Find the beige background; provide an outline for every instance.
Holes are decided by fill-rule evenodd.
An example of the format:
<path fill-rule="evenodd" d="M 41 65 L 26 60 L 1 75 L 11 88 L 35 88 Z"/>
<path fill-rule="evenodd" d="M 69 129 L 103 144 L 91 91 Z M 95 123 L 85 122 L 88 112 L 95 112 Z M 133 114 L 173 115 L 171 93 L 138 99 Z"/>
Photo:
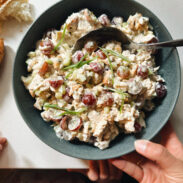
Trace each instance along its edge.
<path fill-rule="evenodd" d="M 17 48 L 21 41 L 30 24 L 21 24 L 14 21 L 9 21 L 3 25 L 3 32 L 1 33 L 1 37 L 5 38 L 6 50 L 6 54 L 5 61 L 2 66 L 1 64 L 0 71 L 0 135 L 8 137 L 8 145 L 5 150 L 0 157 L 0 168 L 83 168 L 87 166 L 87 162 L 77 159 L 68 157 L 57 152 L 46 145 L 37 138 L 27 126 L 21 117 L 16 106 L 13 95 L 12 84 L 12 75 L 13 63 Z M 137 0 L 141 3 L 154 12 L 166 26 L 174 38 L 183 38 L 183 16 L 182 12 L 183 8 L 183 0 Z M 179 99 L 172 117 L 172 122 L 179 136 L 183 143 L 183 114 L 182 110 L 183 106 L 183 94 L 182 90 Z M 32 11 L 35 19 L 46 9 L 59 0 L 44 0 L 44 4 L 42 0 L 30 0 L 32 7 Z M 179 50 L 180 58 L 183 65 L 183 50 L 181 47 Z"/>

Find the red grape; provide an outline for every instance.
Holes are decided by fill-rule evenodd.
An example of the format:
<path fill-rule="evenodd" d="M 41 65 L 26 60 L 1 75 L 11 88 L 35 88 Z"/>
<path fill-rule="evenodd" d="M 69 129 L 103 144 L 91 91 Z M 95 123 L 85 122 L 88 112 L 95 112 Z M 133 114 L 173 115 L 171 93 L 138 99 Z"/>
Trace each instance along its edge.
<path fill-rule="evenodd" d="M 147 78 L 149 72 L 147 66 L 143 65 L 140 65 L 137 70 L 137 75 L 142 77 L 143 78 Z"/>
<path fill-rule="evenodd" d="M 95 41 L 89 41 L 84 45 L 84 49 L 85 48 L 87 52 L 91 53 L 97 49 L 97 45 Z"/>
<path fill-rule="evenodd" d="M 160 82 L 156 84 L 156 90 L 155 88 L 156 92 L 158 98 L 162 98 L 166 95 L 167 91 L 167 90 L 166 86 L 162 83 L 160 83 Z"/>
<path fill-rule="evenodd" d="M 90 106 L 95 104 L 96 100 L 96 99 L 93 94 L 89 93 L 87 94 L 85 94 L 82 99 L 82 102 L 86 105 Z"/>
<path fill-rule="evenodd" d="M 76 51 L 72 57 L 72 62 L 75 63 L 79 62 L 83 57 L 84 56 L 83 52 L 79 50 L 80 51 Z"/>
<path fill-rule="evenodd" d="M 66 88 L 66 92 L 64 96 L 63 97 L 64 100 L 69 103 L 72 101 L 72 96 L 69 95 L 70 89 L 68 88 Z"/>
<path fill-rule="evenodd" d="M 68 124 L 68 119 L 69 117 L 68 116 L 64 116 L 60 122 L 60 126 L 63 130 L 67 130 L 68 129 L 68 125 L 67 122 Z"/>
<path fill-rule="evenodd" d="M 103 69 L 102 65 L 99 63 L 95 62 L 91 62 L 90 65 L 90 66 L 95 73 L 102 73 Z"/>
<path fill-rule="evenodd" d="M 54 46 L 51 40 L 49 39 L 45 39 L 47 40 L 43 40 L 40 42 L 40 46 L 41 48 L 40 49 L 44 55 L 49 56 L 50 56 L 52 51 L 54 48 Z"/>
<path fill-rule="evenodd" d="M 142 128 L 142 126 L 137 122 L 135 122 L 134 127 L 136 132 L 140 132 Z"/>
<path fill-rule="evenodd" d="M 99 49 L 96 53 L 99 58 L 102 59 L 106 59 L 107 56 L 100 50 Z"/>
<path fill-rule="evenodd" d="M 52 80 L 54 81 L 49 81 L 50 85 L 54 88 L 55 88 L 55 89 L 59 87 L 63 84 L 63 80 L 54 80 L 56 81 Z"/>

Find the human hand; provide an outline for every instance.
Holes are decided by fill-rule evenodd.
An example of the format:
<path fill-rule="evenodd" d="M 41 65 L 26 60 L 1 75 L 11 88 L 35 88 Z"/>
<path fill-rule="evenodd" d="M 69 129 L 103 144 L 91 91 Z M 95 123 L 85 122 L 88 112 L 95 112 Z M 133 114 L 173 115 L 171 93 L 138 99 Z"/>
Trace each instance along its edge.
<path fill-rule="evenodd" d="M 121 158 L 109 160 L 116 167 L 130 175 L 131 177 L 135 178 L 138 182 L 143 183 L 183 183 L 183 146 L 179 140 L 169 122 L 160 133 L 161 137 L 161 145 L 144 140 L 138 140 L 135 142 L 135 146 L 137 153 L 133 153 L 126 155 Z"/>
<path fill-rule="evenodd" d="M 120 180 L 122 176 L 122 171 L 113 166 L 113 165 L 106 160 L 92 161 L 91 159 L 89 162 L 89 169 L 68 169 L 69 172 L 76 172 L 81 173 L 86 176 L 92 181 L 97 181 L 97 180 L 102 183 L 106 183 L 112 181 L 118 182 L 116 181 L 119 180 Z"/>
<path fill-rule="evenodd" d="M 2 151 L 4 147 L 4 145 L 5 145 L 7 140 L 5 139 L 7 138 L 0 137 L 0 151 Z"/>

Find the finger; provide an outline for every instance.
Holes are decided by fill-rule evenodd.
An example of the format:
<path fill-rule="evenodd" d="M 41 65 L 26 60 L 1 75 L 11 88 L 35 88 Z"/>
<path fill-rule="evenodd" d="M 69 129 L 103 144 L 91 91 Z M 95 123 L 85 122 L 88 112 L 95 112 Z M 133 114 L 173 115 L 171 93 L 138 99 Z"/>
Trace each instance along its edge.
<path fill-rule="evenodd" d="M 143 170 L 135 164 L 125 160 L 121 159 L 113 159 L 115 160 L 110 160 L 113 165 L 126 173 L 130 176 L 137 180 L 138 182 L 142 182 L 141 181 L 143 178 Z"/>
<path fill-rule="evenodd" d="M 116 180 L 121 180 L 123 173 L 120 169 L 116 169 L 118 170 L 116 177 Z M 116 168 L 116 167 L 115 166 L 115 168 Z"/>
<path fill-rule="evenodd" d="M 3 147 L 0 143 L 0 151 L 2 151 Z"/>
<path fill-rule="evenodd" d="M 86 176 L 86 175 L 88 171 L 88 169 L 67 169 L 68 172 L 73 172 L 80 173 Z"/>
<path fill-rule="evenodd" d="M 109 176 L 110 180 L 120 180 L 122 176 L 122 171 L 118 169 L 109 162 L 108 165 L 109 169 L 109 173 L 110 177 Z"/>
<path fill-rule="evenodd" d="M 97 161 L 89 161 L 89 170 L 87 174 L 89 179 L 92 181 L 97 181 L 99 177 L 99 170 Z"/>
<path fill-rule="evenodd" d="M 167 149 L 162 146 L 163 145 L 158 144 L 145 140 L 137 140 L 136 142 L 135 140 L 135 145 L 136 151 L 145 157 L 153 161 L 157 161 L 155 162 L 160 165 L 162 168 L 167 169 L 168 167 L 172 167 L 172 166 L 176 161 L 177 163 L 177 159 L 169 153 Z"/>
<path fill-rule="evenodd" d="M 0 144 L 5 144 L 7 141 L 7 139 L 2 137 L 0 137 Z"/>
<path fill-rule="evenodd" d="M 141 155 L 136 152 L 132 152 L 132 153 L 122 156 L 123 159 L 133 163 L 136 164 L 138 162 L 143 160 L 144 162 L 145 160 L 145 158 Z"/>
<path fill-rule="evenodd" d="M 109 174 L 108 167 L 108 162 L 105 160 L 99 160 L 99 165 L 100 175 L 100 179 L 103 180 L 107 179 Z"/>
<path fill-rule="evenodd" d="M 161 144 L 167 148 L 169 152 L 173 154 L 175 156 L 179 158 L 183 158 L 183 148 L 182 144 L 178 138 L 170 122 L 167 123 L 167 124 L 162 130 L 160 134 L 161 134 Z"/>

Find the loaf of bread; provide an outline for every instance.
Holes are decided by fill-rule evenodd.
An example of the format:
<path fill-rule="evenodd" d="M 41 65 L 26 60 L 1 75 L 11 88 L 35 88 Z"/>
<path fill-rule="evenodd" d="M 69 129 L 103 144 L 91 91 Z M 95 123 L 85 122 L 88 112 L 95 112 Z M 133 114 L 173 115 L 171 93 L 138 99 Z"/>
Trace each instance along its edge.
<path fill-rule="evenodd" d="M 4 40 L 0 38 L 0 65 L 4 57 Z"/>
<path fill-rule="evenodd" d="M 29 5 L 28 0 L 0 0 L 0 21 L 10 19 L 8 18 L 12 18 L 18 20 L 19 22 L 26 21 L 31 21 L 32 19 L 30 4 Z"/>

